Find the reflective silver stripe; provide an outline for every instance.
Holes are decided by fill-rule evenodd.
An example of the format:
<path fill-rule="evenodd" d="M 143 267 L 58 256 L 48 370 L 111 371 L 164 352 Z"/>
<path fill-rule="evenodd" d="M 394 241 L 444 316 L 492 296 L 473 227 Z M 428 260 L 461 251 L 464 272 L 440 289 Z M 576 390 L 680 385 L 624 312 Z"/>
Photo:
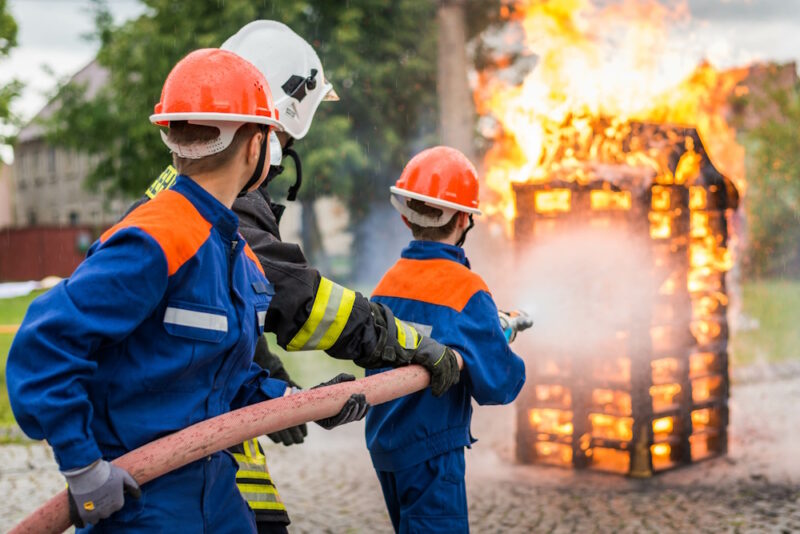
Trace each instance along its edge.
<path fill-rule="evenodd" d="M 264 328 L 266 313 L 268 312 L 264 311 L 258 311 L 257 313 L 258 323 L 260 328 Z"/>
<path fill-rule="evenodd" d="M 426 336 L 430 337 L 432 330 L 432 325 L 426 325 L 409 321 L 404 321 L 409 325 L 416 329 L 421 336 Z"/>
<path fill-rule="evenodd" d="M 172 307 L 167 307 L 164 318 L 164 323 L 209 330 L 228 332 L 228 323 L 227 316 L 223 315 L 195 311 Z"/>
<path fill-rule="evenodd" d="M 324 314 L 322 319 L 309 340 L 305 344 L 306 347 L 315 348 L 319 346 L 321 341 L 331 324 L 335 321 L 344 292 L 344 287 L 334 283 L 331 288 Z"/>

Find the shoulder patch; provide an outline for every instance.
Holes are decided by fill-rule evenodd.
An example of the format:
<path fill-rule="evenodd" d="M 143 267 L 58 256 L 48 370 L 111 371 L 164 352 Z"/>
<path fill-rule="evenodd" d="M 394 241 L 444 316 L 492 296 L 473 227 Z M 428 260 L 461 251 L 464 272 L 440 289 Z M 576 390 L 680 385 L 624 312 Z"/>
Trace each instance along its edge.
<path fill-rule="evenodd" d="M 183 195 L 170 190 L 165 190 L 149 201 L 134 209 L 128 216 L 101 235 L 100 241 L 104 242 L 122 228 L 137 227 L 152 237 L 161 247 L 167 260 L 169 276 L 173 275 L 183 264 L 194 256 L 210 235 L 211 225 Z"/>
<path fill-rule="evenodd" d="M 255 264 L 262 275 L 266 275 L 258 258 L 254 252 L 249 245 L 250 244 L 245 243 L 244 250 L 246 256 Z"/>
<path fill-rule="evenodd" d="M 402 298 L 449 307 L 460 313 L 474 294 L 480 291 L 490 292 L 481 277 L 462 265 L 453 261 L 442 259 L 420 260 L 403 258 L 398 261 L 384 276 L 374 291 L 373 296 Z"/>

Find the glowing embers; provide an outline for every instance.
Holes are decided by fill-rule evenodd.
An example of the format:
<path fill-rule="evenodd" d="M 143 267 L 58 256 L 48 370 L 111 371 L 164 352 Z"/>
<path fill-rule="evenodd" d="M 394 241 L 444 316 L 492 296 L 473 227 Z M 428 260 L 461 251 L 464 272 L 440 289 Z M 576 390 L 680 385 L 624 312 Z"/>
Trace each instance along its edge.
<path fill-rule="evenodd" d="M 544 463 L 569 467 L 572 462 L 573 453 L 571 445 L 555 442 L 539 441 L 534 444 L 535 453 L 538 460 Z"/>
<path fill-rule="evenodd" d="M 694 403 L 702 403 L 714 400 L 718 400 L 724 395 L 724 383 L 722 375 L 714 375 L 692 380 L 692 399 Z"/>
<path fill-rule="evenodd" d="M 552 189 L 536 191 L 534 198 L 534 207 L 537 213 L 547 214 L 548 213 L 558 213 L 569 212 L 571 208 L 571 199 L 572 195 L 570 189 Z"/>
<path fill-rule="evenodd" d="M 689 438 L 689 442 L 691 454 L 691 459 L 694 461 L 709 457 L 724 451 L 725 428 L 726 422 L 724 418 L 722 409 L 717 407 L 712 407 L 692 411 L 691 415 L 692 433 Z"/>
<path fill-rule="evenodd" d="M 695 378 L 703 376 L 722 372 L 723 368 L 723 360 L 722 355 L 710 352 L 698 352 L 690 355 L 689 360 L 689 374 L 690 378 Z"/>
<path fill-rule="evenodd" d="M 573 426 L 572 419 L 573 415 L 571 411 L 554 409 L 532 409 L 529 413 L 529 421 L 533 430 L 540 433 L 564 436 L 570 436 L 573 432 Z"/>
<path fill-rule="evenodd" d="M 668 212 L 652 212 L 649 214 L 650 226 L 650 236 L 654 239 L 669 239 L 672 235 L 672 218 Z"/>
<path fill-rule="evenodd" d="M 632 413 L 632 404 L 630 392 L 608 389 L 593 389 L 591 397 L 591 410 L 608 414 L 624 416 L 630 416 Z"/>
<path fill-rule="evenodd" d="M 607 210 L 630 210 L 632 205 L 631 192 L 627 191 L 599 190 L 592 190 L 590 193 L 590 206 L 592 210 L 600 211 Z"/>
<path fill-rule="evenodd" d="M 633 436 L 633 418 L 629 417 L 617 417 L 606 414 L 590 413 L 589 417 L 591 436 L 594 438 L 598 438 L 616 441 L 623 441 L 627 442 L 631 440 Z"/>
<path fill-rule="evenodd" d="M 661 384 L 678 381 L 682 370 L 681 361 L 677 358 L 663 358 L 651 361 L 652 377 L 653 384 Z"/>
<path fill-rule="evenodd" d="M 591 463 L 590 465 L 593 469 L 621 474 L 627 474 L 630 469 L 630 453 L 626 450 L 621 450 L 613 448 L 599 447 L 595 447 L 587 451 L 587 455 L 591 457 Z"/>
<path fill-rule="evenodd" d="M 561 385 L 535 385 L 535 391 L 536 399 L 540 405 L 545 405 L 567 409 L 571 407 L 572 401 L 569 389 Z"/>
<path fill-rule="evenodd" d="M 662 384 L 654 385 L 649 388 L 652 404 L 652 412 L 659 413 L 669 411 L 678 408 L 681 400 L 682 389 L 681 384 L 673 383 Z"/>

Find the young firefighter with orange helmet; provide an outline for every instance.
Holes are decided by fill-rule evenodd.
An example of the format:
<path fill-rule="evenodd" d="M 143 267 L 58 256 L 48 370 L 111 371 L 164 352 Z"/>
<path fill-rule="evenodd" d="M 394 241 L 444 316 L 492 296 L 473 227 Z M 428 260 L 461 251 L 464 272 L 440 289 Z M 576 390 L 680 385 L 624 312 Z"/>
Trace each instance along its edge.
<path fill-rule="evenodd" d="M 71 514 L 76 524 L 94 532 L 256 532 L 254 517 L 235 484 L 237 464 L 230 454 L 219 452 L 170 473 L 140 488 L 129 474 L 109 461 L 150 441 L 230 410 L 286 394 L 287 384 L 253 364 L 253 354 L 273 292 L 255 255 L 238 232 L 238 218 L 230 208 L 239 194 L 255 188 L 265 179 L 269 162 L 267 139 L 278 118 L 265 77 L 250 63 L 227 50 L 202 49 L 185 56 L 169 73 L 151 121 L 169 128 L 162 136 L 172 151 L 179 175 L 172 189 L 136 209 L 101 236 L 72 276 L 33 302 L 12 345 L 7 366 L 9 397 L 18 423 L 31 438 L 47 440 L 68 483 Z"/>
<path fill-rule="evenodd" d="M 389 307 L 398 318 L 460 353 L 464 362 L 461 380 L 440 397 L 434 397 L 426 390 L 372 408 L 366 419 L 366 440 L 395 531 L 400 532 L 468 532 L 464 451 L 474 440 L 470 434 L 471 398 L 482 404 L 505 404 L 514 400 L 525 382 L 524 362 L 507 345 L 517 331 L 531 326 L 530 320 L 507 321 L 501 326 L 501 317 L 483 280 L 471 270 L 462 246 L 478 211 L 478 182 L 476 170 L 463 154 L 454 149 L 440 146 L 423 151 L 409 162 L 391 192 L 391 200 L 415 238 L 401 253 L 401 258 L 384 276 L 373 293 L 373 300 Z M 510 325 L 511 329 L 507 335 L 503 328 Z"/>

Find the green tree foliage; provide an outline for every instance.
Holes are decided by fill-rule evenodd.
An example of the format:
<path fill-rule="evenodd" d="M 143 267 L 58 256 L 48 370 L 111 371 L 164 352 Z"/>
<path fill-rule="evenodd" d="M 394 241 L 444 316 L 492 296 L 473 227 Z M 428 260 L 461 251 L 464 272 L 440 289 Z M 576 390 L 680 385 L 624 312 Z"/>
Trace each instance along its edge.
<path fill-rule="evenodd" d="M 158 100 L 163 81 L 174 64 L 192 49 L 217 46 L 251 20 L 272 19 L 284 22 L 309 41 L 317 51 L 341 101 L 322 103 L 309 134 L 295 146 L 302 158 L 304 183 L 300 198 L 305 208 L 317 196 L 332 194 L 348 202 L 353 223 L 358 224 L 376 201 L 386 204 L 386 191 L 411 155 L 436 141 L 436 2 L 425 0 L 349 0 L 345 2 L 321 0 L 141 0 L 147 8 L 143 15 L 120 26 L 113 26 L 103 0 L 96 0 L 96 38 L 102 44 L 97 59 L 110 72 L 107 86 L 89 100 L 82 86 L 62 86 L 59 97 L 62 106 L 50 125 L 50 141 L 93 153 L 99 162 L 90 177 L 90 184 L 106 183 L 116 190 L 138 196 L 170 159 L 155 129 L 147 120 Z M 470 31 L 478 32 L 487 13 L 496 11 L 497 1 L 469 0 Z M 291 163 L 285 173 L 271 188 L 279 197 L 294 179 Z"/>
<path fill-rule="evenodd" d="M 0 61 L 8 57 L 11 51 L 17 44 L 17 25 L 14 19 L 8 10 L 7 4 L 7 0 L 0 0 Z M 18 80 L 13 80 L 3 85 L 0 85 L 0 125 L 5 124 L 18 124 L 18 119 L 10 108 L 12 100 L 18 96 L 22 88 L 22 84 Z M 0 133 L 0 144 L 11 140 Z"/>
<path fill-rule="evenodd" d="M 51 125 L 51 141 L 86 150 L 100 158 L 91 180 L 111 182 L 115 188 L 134 195 L 140 193 L 168 160 L 168 155 L 148 117 L 159 97 L 161 86 L 172 66 L 191 49 L 217 46 L 246 23 L 263 17 L 284 21 L 314 45 L 326 67 L 326 73 L 343 99 L 338 103 L 323 103 L 309 135 L 296 146 L 303 156 L 306 195 L 333 194 L 348 199 L 354 187 L 371 186 L 378 177 L 386 184 L 389 169 L 397 169 L 408 155 L 412 141 L 425 129 L 419 125 L 434 114 L 435 92 L 433 77 L 433 4 L 411 0 L 352 0 L 346 3 L 306 0 L 265 1 L 235 0 L 201 2 L 186 0 L 143 0 L 148 9 L 137 19 L 114 28 L 102 2 L 97 3 L 96 36 L 102 44 L 97 60 L 109 71 L 109 83 L 89 101 L 80 86 L 65 86 L 59 95 L 62 105 Z"/>
<path fill-rule="evenodd" d="M 754 278 L 775 277 L 800 277 L 800 139 L 797 134 L 800 121 L 800 86 L 789 89 L 767 91 L 766 96 L 748 103 L 758 109 L 769 110 L 770 119 L 747 134 L 746 139 L 748 154 L 746 209 L 748 227 L 746 273 Z"/>

